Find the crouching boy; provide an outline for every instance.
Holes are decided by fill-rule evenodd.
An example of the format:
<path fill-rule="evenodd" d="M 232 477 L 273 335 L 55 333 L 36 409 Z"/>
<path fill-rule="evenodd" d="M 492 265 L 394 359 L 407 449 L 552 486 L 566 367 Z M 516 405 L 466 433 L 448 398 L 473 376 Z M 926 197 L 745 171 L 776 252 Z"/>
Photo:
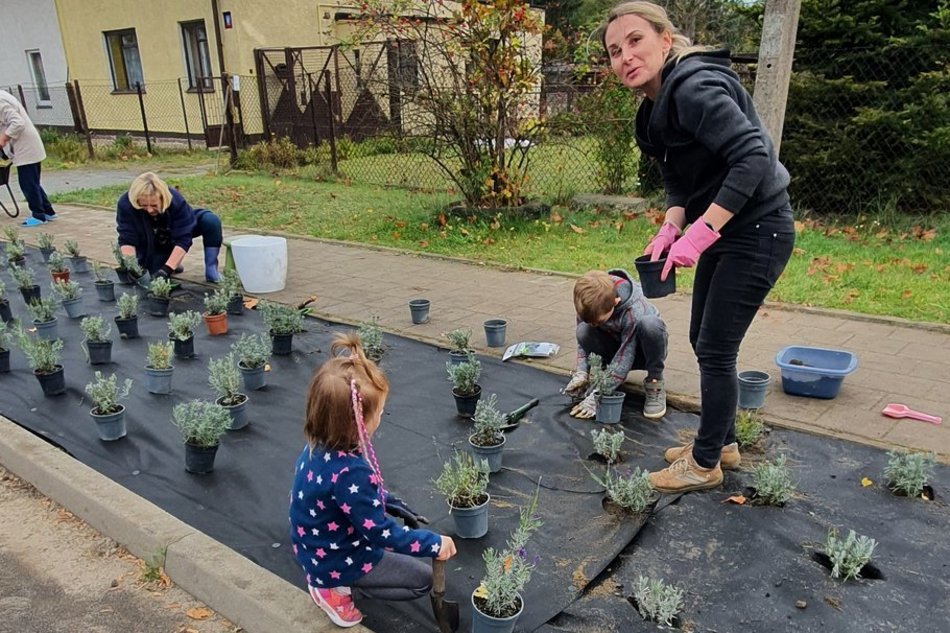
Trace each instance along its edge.
<path fill-rule="evenodd" d="M 567 395 L 583 399 L 572 408 L 570 415 L 577 418 L 589 419 L 595 416 L 599 392 L 588 392 L 589 374 L 588 354 L 595 353 L 600 355 L 604 362 L 612 366 L 610 392 L 623 383 L 630 369 L 646 370 L 644 416 L 653 419 L 662 417 L 666 411 L 666 396 L 663 379 L 664 364 L 667 352 L 667 329 L 657 310 L 643 295 L 640 285 L 632 280 L 626 271 L 619 269 L 606 271 L 589 271 L 575 283 L 573 297 L 577 318 L 577 364 L 570 381 L 563 391 Z"/>

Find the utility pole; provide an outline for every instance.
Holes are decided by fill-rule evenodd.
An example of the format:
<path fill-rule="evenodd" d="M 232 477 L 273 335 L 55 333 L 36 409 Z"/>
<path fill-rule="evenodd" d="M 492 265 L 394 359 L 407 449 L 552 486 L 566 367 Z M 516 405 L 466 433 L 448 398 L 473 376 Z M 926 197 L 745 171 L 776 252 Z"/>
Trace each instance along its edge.
<path fill-rule="evenodd" d="M 226 70 L 223 43 L 219 21 L 219 8 L 217 0 L 211 0 L 213 16 L 213 22 L 218 58 L 219 69 L 221 76 L 222 93 L 224 100 L 225 125 L 227 126 L 229 143 L 230 163 L 233 168 L 237 160 L 236 136 L 232 106 L 233 100 L 233 91 L 230 77 Z"/>
<path fill-rule="evenodd" d="M 777 154 L 780 148 L 783 128 L 801 4 L 801 0 L 767 0 L 766 4 L 759 50 L 756 81 L 754 89 L 754 102 L 757 111 L 774 144 Z"/>

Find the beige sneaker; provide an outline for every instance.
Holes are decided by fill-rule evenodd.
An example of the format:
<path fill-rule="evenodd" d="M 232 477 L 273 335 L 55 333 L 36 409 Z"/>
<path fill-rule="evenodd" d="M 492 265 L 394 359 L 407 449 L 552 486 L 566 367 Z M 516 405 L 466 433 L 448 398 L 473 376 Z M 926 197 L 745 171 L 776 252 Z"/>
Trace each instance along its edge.
<path fill-rule="evenodd" d="M 741 458 L 737 443 L 732 443 L 722 447 L 720 461 L 720 466 L 722 470 L 735 470 L 740 466 Z M 664 454 L 664 459 L 671 464 L 689 454 L 691 454 L 694 443 L 692 442 L 684 446 L 673 447 L 666 450 Z"/>
<path fill-rule="evenodd" d="M 649 481 L 653 489 L 659 492 L 666 493 L 684 492 L 714 488 L 720 485 L 723 480 L 723 475 L 718 463 L 715 467 L 707 469 L 700 467 L 693 459 L 690 452 L 684 457 L 677 460 L 671 465 L 665 469 L 649 474 Z"/>

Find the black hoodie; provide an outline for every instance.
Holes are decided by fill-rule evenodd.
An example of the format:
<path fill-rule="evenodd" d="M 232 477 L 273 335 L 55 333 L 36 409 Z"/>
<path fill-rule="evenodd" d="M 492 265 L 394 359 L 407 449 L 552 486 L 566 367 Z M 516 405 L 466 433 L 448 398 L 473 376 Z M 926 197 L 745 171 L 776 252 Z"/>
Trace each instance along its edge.
<path fill-rule="evenodd" d="M 730 67 L 729 51 L 712 51 L 687 56 L 678 62 L 670 62 L 663 68 L 661 88 L 654 101 L 645 98 L 636 115 L 637 144 L 643 152 L 658 159 L 662 169 L 668 207 L 684 206 L 688 223 L 696 221 L 713 202 L 736 215 L 720 231 L 724 236 L 788 205 L 789 173 L 778 160 L 774 147 L 754 108 L 752 99 Z"/>

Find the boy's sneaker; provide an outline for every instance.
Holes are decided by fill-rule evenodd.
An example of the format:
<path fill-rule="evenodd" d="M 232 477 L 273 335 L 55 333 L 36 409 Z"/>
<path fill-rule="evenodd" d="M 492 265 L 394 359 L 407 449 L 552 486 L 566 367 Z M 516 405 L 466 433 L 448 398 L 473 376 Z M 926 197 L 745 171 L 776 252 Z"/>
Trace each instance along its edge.
<path fill-rule="evenodd" d="M 684 457 L 676 461 L 666 469 L 650 473 L 648 476 L 651 487 L 658 492 L 667 493 L 675 493 L 714 488 L 720 486 L 723 480 L 723 475 L 718 463 L 712 468 L 703 468 L 694 461 L 691 452 Z"/>
<path fill-rule="evenodd" d="M 310 586 L 309 591 L 312 599 L 328 616 L 336 625 L 345 628 L 353 627 L 361 622 L 363 615 L 355 606 L 350 595 L 339 593 L 337 589 L 324 589 Z"/>
<path fill-rule="evenodd" d="M 657 419 L 663 417 L 667 411 L 664 381 L 660 380 L 644 380 L 645 401 L 643 411 L 644 418 L 652 419 Z"/>
<path fill-rule="evenodd" d="M 720 466 L 722 470 L 733 470 L 738 469 L 741 462 L 741 456 L 739 450 L 738 445 L 736 442 L 721 447 Z M 673 447 L 666 450 L 664 454 L 664 459 L 671 464 L 689 454 L 691 455 L 694 443 L 692 442 L 684 446 Z"/>

